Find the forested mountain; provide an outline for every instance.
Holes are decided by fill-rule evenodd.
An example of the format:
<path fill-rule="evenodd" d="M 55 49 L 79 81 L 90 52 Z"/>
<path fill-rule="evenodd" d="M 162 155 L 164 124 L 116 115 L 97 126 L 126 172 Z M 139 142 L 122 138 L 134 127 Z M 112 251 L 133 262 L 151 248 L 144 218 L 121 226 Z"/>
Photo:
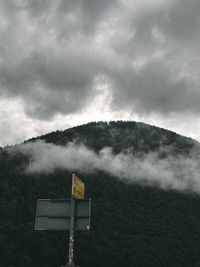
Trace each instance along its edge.
<path fill-rule="evenodd" d="M 107 123 L 105 122 L 91 123 L 62 131 L 58 131 L 29 140 L 20 145 L 4 148 L 0 150 L 0 244 L 0 267 L 59 267 L 66 262 L 68 254 L 68 233 L 63 231 L 35 231 L 34 226 L 37 198 L 70 198 L 71 188 L 71 176 L 74 171 L 86 184 L 86 198 L 92 198 L 92 212 L 91 231 L 76 232 L 75 239 L 75 262 L 82 267 L 148 267 L 200 267 L 200 198 L 198 166 L 200 147 L 198 142 L 167 130 L 141 123 L 120 121 Z M 56 160 L 56 155 L 52 151 L 66 156 L 64 163 L 60 163 L 60 157 L 54 169 L 52 166 Z M 71 160 L 72 167 L 63 167 Z M 38 151 L 38 156 L 36 149 L 47 149 Z M 47 168 L 43 168 L 42 164 L 46 164 Z M 179 174 L 176 178 L 176 170 Z M 170 165 L 174 168 L 172 172 Z"/>

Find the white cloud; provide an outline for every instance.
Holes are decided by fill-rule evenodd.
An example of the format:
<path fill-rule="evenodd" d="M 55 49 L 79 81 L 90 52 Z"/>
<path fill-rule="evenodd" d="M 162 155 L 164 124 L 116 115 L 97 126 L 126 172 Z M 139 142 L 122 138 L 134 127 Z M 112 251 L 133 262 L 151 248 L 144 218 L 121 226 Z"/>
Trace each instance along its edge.
<path fill-rule="evenodd" d="M 200 193 L 200 156 L 198 151 L 194 151 L 188 156 L 184 156 L 178 155 L 174 156 L 169 152 L 174 148 L 163 148 L 159 151 L 145 154 L 138 154 L 134 155 L 128 152 L 129 151 L 113 155 L 111 148 L 103 148 L 98 154 L 83 145 L 76 145 L 71 143 L 64 147 L 38 141 L 35 143 L 28 143 L 14 148 L 31 157 L 31 161 L 26 170 L 29 173 L 35 173 L 39 172 L 50 173 L 54 172 L 58 168 L 70 170 L 71 171 L 78 170 L 91 173 L 97 170 L 102 170 L 125 181 L 143 183 L 150 185 L 156 185 L 163 189 L 187 190 Z M 168 156 L 164 158 L 160 157 L 160 152 L 166 151 Z"/>

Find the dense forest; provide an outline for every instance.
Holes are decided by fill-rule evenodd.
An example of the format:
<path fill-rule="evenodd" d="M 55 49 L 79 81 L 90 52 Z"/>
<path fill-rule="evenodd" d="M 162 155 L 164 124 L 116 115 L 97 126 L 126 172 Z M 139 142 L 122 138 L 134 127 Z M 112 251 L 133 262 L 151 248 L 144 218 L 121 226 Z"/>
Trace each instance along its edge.
<path fill-rule="evenodd" d="M 92 198 L 92 215 L 90 231 L 78 231 L 75 235 L 75 262 L 82 267 L 120 267 L 124 266 L 131 267 L 200 267 L 200 195 L 196 192 L 174 190 L 173 188 L 164 189 L 136 181 L 122 180 L 104 170 L 98 170 L 88 173 L 84 170 L 74 170 L 85 183 L 86 187 L 86 198 Z M 1 212 L 0 221 L 0 267 L 59 267 L 67 262 L 68 250 L 68 232 L 62 231 L 35 231 L 34 228 L 37 199 L 42 198 L 70 198 L 71 190 L 71 170 L 57 168 L 54 172 L 46 173 L 29 173 L 25 171 L 31 159 L 30 155 L 21 153 L 19 148 L 12 154 L 14 147 L 5 147 L 0 150 L 0 208 Z M 169 150 L 162 149 L 161 157 L 165 157 L 167 152 L 175 156 L 183 155 L 188 158 L 193 150 L 200 151 L 199 143 L 189 138 L 184 137 L 170 131 L 142 123 L 120 121 L 107 123 L 105 122 L 91 123 L 62 131 L 58 131 L 26 141 L 17 147 L 40 140 L 60 146 L 65 146 L 71 142 L 78 144 L 83 144 L 98 154 L 104 147 L 111 147 L 115 155 L 123 151 L 129 151 L 133 156 L 139 153 L 146 153 L 154 151 L 160 151 L 160 147 L 173 148 Z"/>

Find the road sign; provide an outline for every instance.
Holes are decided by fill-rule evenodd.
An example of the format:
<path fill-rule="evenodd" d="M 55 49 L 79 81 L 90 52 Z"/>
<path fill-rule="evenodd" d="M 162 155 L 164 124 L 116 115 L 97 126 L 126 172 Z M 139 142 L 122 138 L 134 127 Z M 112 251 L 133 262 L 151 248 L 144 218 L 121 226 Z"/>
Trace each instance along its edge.
<path fill-rule="evenodd" d="M 70 230 L 71 205 L 71 199 L 39 199 L 37 203 L 36 217 L 35 224 L 35 230 Z M 90 228 L 91 203 L 91 199 L 86 200 L 75 200 L 75 224 L 74 226 L 75 230 L 89 230 Z"/>
<path fill-rule="evenodd" d="M 70 230 L 69 240 L 68 261 L 67 265 L 61 267 L 79 267 L 74 264 L 73 258 L 74 252 L 74 230 L 90 230 L 91 203 L 91 199 L 87 200 L 84 200 L 85 190 L 85 184 L 73 173 L 72 180 L 72 194 L 71 199 L 39 199 L 37 203 L 36 217 L 35 222 L 35 230 Z"/>
<path fill-rule="evenodd" d="M 72 186 L 72 194 L 75 198 L 80 199 L 84 199 L 85 189 L 85 184 L 74 174 L 73 173 Z"/>

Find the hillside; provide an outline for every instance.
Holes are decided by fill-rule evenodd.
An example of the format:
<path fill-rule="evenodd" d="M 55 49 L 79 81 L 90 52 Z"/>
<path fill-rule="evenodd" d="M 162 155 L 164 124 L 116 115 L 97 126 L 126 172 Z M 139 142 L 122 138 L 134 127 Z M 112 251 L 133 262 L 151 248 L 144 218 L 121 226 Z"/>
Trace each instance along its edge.
<path fill-rule="evenodd" d="M 59 145 L 65 145 L 70 142 L 82 143 L 91 148 L 98 151 L 105 147 L 112 147 L 115 153 L 121 152 L 123 150 L 134 147 L 135 151 L 142 151 L 146 152 L 158 149 L 162 146 L 168 146 L 173 145 L 177 153 L 178 149 L 182 153 L 186 153 L 190 151 L 194 146 L 198 146 L 199 143 L 190 138 L 187 138 L 168 130 L 161 128 L 142 123 L 129 121 L 125 122 L 121 121 L 115 122 L 114 121 L 109 123 L 105 122 L 94 122 L 79 126 L 63 131 L 59 131 L 53 132 L 27 141 L 35 141 L 41 139 L 47 142 L 52 143 Z"/>
<path fill-rule="evenodd" d="M 75 239 L 75 262 L 82 267 L 120 267 L 124 266 L 151 267 L 200 267 L 200 190 L 198 177 L 200 148 L 198 142 L 167 130 L 141 123 L 120 121 L 107 123 L 91 123 L 62 131 L 55 132 L 29 140 L 20 145 L 2 149 L 0 153 L 0 208 L 1 212 L 0 227 L 1 231 L 0 240 L 0 267 L 49 267 L 60 266 L 66 262 L 68 245 L 68 233 L 62 232 L 34 232 L 34 226 L 36 203 L 38 198 L 69 198 L 71 190 L 71 172 L 76 172 L 86 184 L 86 197 L 92 197 L 92 226 L 90 232 L 77 232 Z M 65 158 L 62 163 L 61 156 Z"/>

